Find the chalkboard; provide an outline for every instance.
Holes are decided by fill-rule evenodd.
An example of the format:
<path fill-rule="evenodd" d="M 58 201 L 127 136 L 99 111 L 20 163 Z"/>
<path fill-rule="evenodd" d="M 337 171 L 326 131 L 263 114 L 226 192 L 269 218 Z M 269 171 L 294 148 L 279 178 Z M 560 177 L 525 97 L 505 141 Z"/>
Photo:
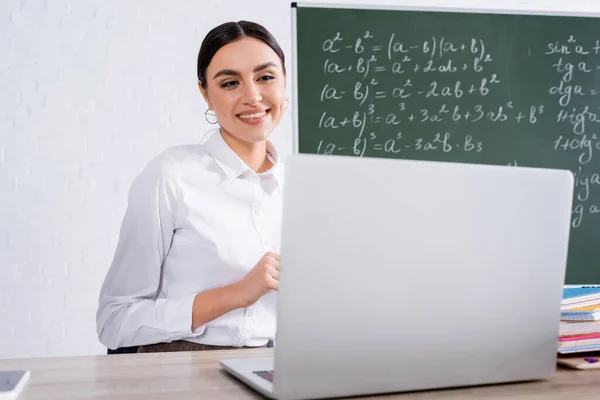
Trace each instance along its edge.
<path fill-rule="evenodd" d="M 447 10 L 404 10 L 371 6 L 327 6 L 292 4 L 294 73 L 294 152 L 371 157 L 381 157 L 569 169 L 574 173 L 576 182 L 566 283 L 600 284 L 600 126 L 600 18 L 592 16 L 509 13 Z"/>

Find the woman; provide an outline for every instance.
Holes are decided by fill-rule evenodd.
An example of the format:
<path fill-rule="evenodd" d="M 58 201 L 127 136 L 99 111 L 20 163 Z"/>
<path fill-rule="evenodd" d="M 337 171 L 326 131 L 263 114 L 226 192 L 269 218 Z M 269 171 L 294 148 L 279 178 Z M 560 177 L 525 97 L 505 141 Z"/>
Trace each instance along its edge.
<path fill-rule="evenodd" d="M 275 334 L 275 292 L 278 288 L 282 173 L 277 151 L 267 139 L 278 124 L 287 106 L 285 95 L 286 79 L 284 54 L 277 42 L 265 28 L 255 23 L 242 21 L 222 24 L 209 32 L 200 47 L 197 69 L 199 90 L 209 106 L 206 116 L 216 117 L 219 126 L 202 145 L 180 145 L 167 149 L 151 161 L 133 182 L 114 258 L 102 287 L 97 315 L 97 330 L 100 341 L 110 349 L 140 345 L 139 352 L 193 350 L 251 347 L 264 347 Z"/>

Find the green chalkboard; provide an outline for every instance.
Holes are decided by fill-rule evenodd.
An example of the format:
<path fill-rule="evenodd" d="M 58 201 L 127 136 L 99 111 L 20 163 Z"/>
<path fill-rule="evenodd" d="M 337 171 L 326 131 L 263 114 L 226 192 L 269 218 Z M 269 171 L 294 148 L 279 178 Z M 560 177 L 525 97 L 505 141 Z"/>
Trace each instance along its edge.
<path fill-rule="evenodd" d="M 295 80 L 295 152 L 370 157 L 385 157 L 569 169 L 575 174 L 576 183 L 566 283 L 600 284 L 600 19 L 593 16 L 515 14 L 422 10 L 379 9 L 375 6 L 322 6 L 293 4 Z"/>

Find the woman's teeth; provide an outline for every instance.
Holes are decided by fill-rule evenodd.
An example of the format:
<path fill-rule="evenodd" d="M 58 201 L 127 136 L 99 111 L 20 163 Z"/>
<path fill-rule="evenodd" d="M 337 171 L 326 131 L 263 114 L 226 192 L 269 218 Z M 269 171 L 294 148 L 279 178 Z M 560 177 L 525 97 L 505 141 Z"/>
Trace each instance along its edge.
<path fill-rule="evenodd" d="M 243 114 L 239 115 L 239 118 L 244 119 L 248 119 L 259 118 L 265 116 L 267 112 L 265 111 L 261 112 L 252 114 Z"/>

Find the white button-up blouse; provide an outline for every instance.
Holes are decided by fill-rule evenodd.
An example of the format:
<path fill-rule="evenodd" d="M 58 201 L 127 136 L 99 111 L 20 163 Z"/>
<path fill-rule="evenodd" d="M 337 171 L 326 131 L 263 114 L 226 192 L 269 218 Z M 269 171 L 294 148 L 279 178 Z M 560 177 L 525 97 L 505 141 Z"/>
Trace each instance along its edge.
<path fill-rule="evenodd" d="M 261 346 L 276 335 L 276 292 L 271 291 L 250 307 L 236 309 L 192 331 L 192 304 L 197 293 L 234 283 L 242 279 L 268 250 L 279 253 L 283 170 L 276 150 L 271 143 L 267 143 L 267 151 L 274 165 L 268 172 L 256 174 L 228 147 L 217 128 L 204 144 L 182 145 L 169 148 L 150 161 L 132 184 L 114 258 L 101 289 L 97 314 L 97 331 L 100 341 L 110 349 L 184 339 L 202 344 L 237 346 Z"/>

